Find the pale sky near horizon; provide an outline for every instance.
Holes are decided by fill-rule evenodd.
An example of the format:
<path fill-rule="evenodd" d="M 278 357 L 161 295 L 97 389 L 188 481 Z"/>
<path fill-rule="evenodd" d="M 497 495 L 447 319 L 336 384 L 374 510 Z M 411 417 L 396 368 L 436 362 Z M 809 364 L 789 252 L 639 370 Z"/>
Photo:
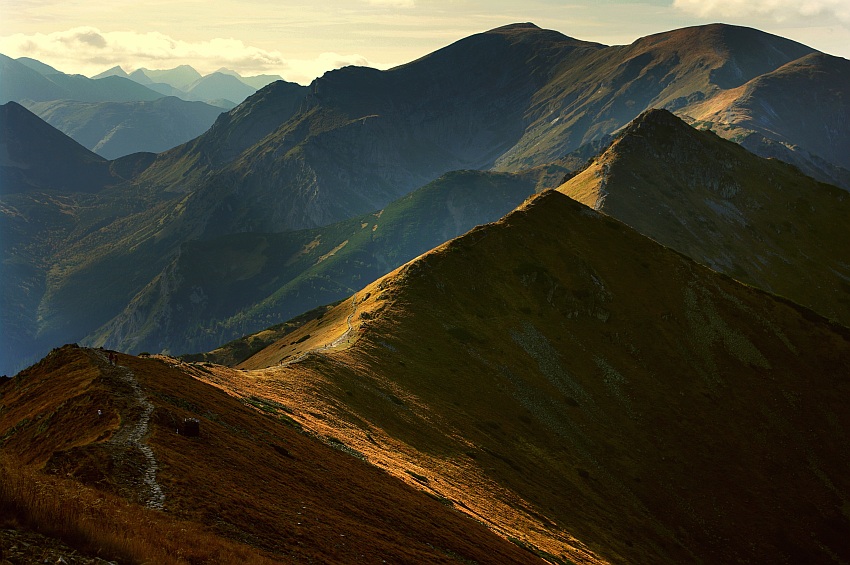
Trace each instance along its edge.
<path fill-rule="evenodd" d="M 92 76 L 118 64 L 128 73 L 138 68 L 165 69 L 188 63 L 204 75 L 224 66 L 245 76 L 266 73 L 304 84 L 328 70 L 349 64 L 387 68 L 410 61 L 474 33 L 517 22 L 530 22 L 575 38 L 609 45 L 627 44 L 642 36 L 682 27 L 717 22 L 753 27 L 803 43 L 830 54 L 850 58 L 850 0 L 523 0 L 326 0 L 322 1 L 292 0 L 147 0 L 143 2 L 117 0 L 0 0 L 0 53 L 15 58 L 27 56 L 51 65 L 61 71 Z"/>

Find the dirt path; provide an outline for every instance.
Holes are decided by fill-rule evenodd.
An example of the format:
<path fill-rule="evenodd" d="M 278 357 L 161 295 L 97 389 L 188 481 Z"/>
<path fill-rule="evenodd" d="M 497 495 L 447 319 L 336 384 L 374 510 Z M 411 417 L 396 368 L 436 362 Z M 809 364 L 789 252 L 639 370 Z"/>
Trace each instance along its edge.
<path fill-rule="evenodd" d="M 163 509 L 165 498 L 164 492 L 156 480 L 158 465 L 152 449 L 143 441 L 148 432 L 151 415 L 155 406 L 147 400 L 134 374 L 128 367 L 119 365 L 112 366 L 104 352 L 97 351 L 100 358 L 118 378 L 132 389 L 133 393 L 130 399 L 131 407 L 128 413 L 134 415 L 138 414 L 138 418 L 126 418 L 127 414 L 122 414 L 122 426 L 108 442 L 120 448 L 134 447 L 142 453 L 145 463 L 142 469 L 142 481 L 147 494 L 142 497 L 147 507 L 155 509 Z M 116 449 L 113 455 L 120 458 L 123 449 Z"/>
<path fill-rule="evenodd" d="M 351 312 L 346 319 L 347 327 L 346 331 L 330 343 L 303 352 L 294 358 L 290 360 L 280 363 L 280 366 L 287 366 L 304 360 L 308 355 L 312 353 L 330 350 L 336 347 L 347 339 L 351 333 L 353 328 L 351 322 L 356 312 L 357 302 L 357 295 L 352 296 Z"/>

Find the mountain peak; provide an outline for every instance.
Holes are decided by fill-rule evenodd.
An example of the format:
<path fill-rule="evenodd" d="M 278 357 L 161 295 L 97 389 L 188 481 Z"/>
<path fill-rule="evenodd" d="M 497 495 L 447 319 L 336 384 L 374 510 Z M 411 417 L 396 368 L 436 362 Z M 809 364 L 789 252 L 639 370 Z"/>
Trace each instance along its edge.
<path fill-rule="evenodd" d="M 524 22 L 522 23 L 517 23 L 509 24 L 492 29 L 490 32 L 510 31 L 531 30 L 537 30 L 542 29 L 534 23 L 528 22 Z"/>

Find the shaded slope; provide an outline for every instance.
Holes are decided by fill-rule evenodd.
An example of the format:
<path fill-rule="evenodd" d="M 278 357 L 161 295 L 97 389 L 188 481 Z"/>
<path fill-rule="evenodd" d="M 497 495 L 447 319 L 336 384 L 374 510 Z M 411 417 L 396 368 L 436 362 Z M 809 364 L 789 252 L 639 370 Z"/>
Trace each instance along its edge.
<path fill-rule="evenodd" d="M 689 115 L 700 122 L 700 127 L 708 126 L 724 137 L 734 140 L 762 155 L 758 141 L 766 138 L 791 150 L 792 160 L 781 154 L 775 155 L 797 165 L 806 173 L 850 190 L 850 111 L 850 61 L 820 53 L 814 53 L 784 65 L 774 71 L 755 78 L 743 85 L 690 111 Z M 831 170 L 829 164 L 842 168 L 844 172 Z"/>
<path fill-rule="evenodd" d="M 104 352 L 66 346 L 0 387 L 4 409 L 0 417 L 0 431 L 4 452 L 44 471 L 133 499 L 144 466 L 134 448 L 123 449 L 116 438 L 137 421 L 125 376 L 130 375 L 144 398 L 154 407 L 141 440 L 150 447 L 157 463 L 155 479 L 163 489 L 166 514 L 152 513 L 148 520 L 174 524 L 167 537 L 182 538 L 180 519 L 205 525 L 210 535 L 237 541 L 253 553 L 279 560 L 330 563 L 386 560 L 393 563 L 540 562 L 520 548 L 491 534 L 482 526 L 357 459 L 296 430 L 278 405 L 242 401 L 192 378 L 207 368 L 120 355 L 117 366 L 108 365 Z M 176 434 L 175 429 L 188 416 L 200 420 L 200 438 L 191 438 Z"/>
<path fill-rule="evenodd" d="M 228 196 L 219 192 L 221 186 L 230 187 L 228 193 L 242 191 L 245 214 L 255 219 L 261 231 L 315 227 L 374 210 L 451 170 L 487 168 L 522 135 L 525 125 L 524 111 L 535 91 L 547 82 L 555 65 L 602 47 L 574 39 L 524 23 L 469 37 L 407 65 L 384 72 L 352 66 L 327 73 L 311 85 L 309 97 L 290 120 L 263 120 L 263 127 L 249 137 L 231 135 L 231 127 L 224 121 L 192 145 L 165 154 L 142 180 L 160 185 L 197 189 L 201 195 L 197 202 L 198 207 L 218 206 Z M 246 102 L 253 112 L 278 117 L 279 96 L 265 88 Z M 204 148 L 218 144 L 221 137 L 240 140 L 238 144 L 219 145 L 211 156 Z M 215 226 L 216 233 L 234 229 L 228 221 Z M 217 175 L 211 180 L 198 173 L 211 171 Z"/>
<path fill-rule="evenodd" d="M 108 159 L 112 159 L 139 152 L 162 152 L 193 139 L 208 130 L 221 113 L 223 109 L 200 102 L 186 102 L 174 97 L 165 97 L 151 102 L 116 102 L 88 103 L 63 100 L 28 104 L 30 110 L 55 127 L 91 150 Z"/>
<path fill-rule="evenodd" d="M 676 30 L 642 38 L 631 45 L 609 47 L 580 41 L 528 24 L 515 24 L 468 37 L 418 60 L 387 71 L 349 67 L 330 72 L 314 82 L 294 114 L 278 114 L 279 100 L 271 92 L 249 99 L 250 111 L 265 117 L 264 126 L 248 135 L 233 135 L 226 120 L 196 142 L 162 156 L 144 180 L 174 190 L 195 190 L 203 194 L 191 216 L 207 214 L 210 207 L 228 208 L 220 202 L 234 192 L 265 206 L 248 205 L 247 215 L 259 222 L 261 231 L 314 227 L 378 208 L 447 171 L 472 168 L 516 171 L 553 162 L 579 147 L 603 139 L 649 108 L 666 107 L 686 117 L 701 104 L 719 97 L 760 76 L 815 52 L 810 47 L 752 29 L 718 24 Z M 830 72 L 816 76 L 816 89 L 843 89 Z M 800 159 L 805 132 L 795 130 L 788 135 L 800 141 L 800 149 L 792 148 L 785 158 Z M 237 229 L 226 223 L 217 225 L 215 234 Z M 824 155 L 823 167 L 839 166 Z M 806 119 L 808 108 L 796 109 Z"/>
<path fill-rule="evenodd" d="M 111 171 L 107 160 L 93 153 L 15 102 L 9 102 L 0 107 L 0 176 L 0 194 L 30 191 L 38 189 L 59 192 L 95 192 L 120 181 Z"/>
<path fill-rule="evenodd" d="M 688 115 L 694 104 L 714 97 L 751 79 L 813 52 L 811 48 L 789 40 L 753 29 L 722 24 L 713 24 L 674 30 L 641 38 L 630 45 L 608 47 L 583 59 L 578 65 L 561 65 L 559 74 L 537 93 L 528 113 L 531 122 L 522 139 L 499 159 L 497 166 L 503 169 L 532 166 L 554 160 L 580 146 L 619 129 L 647 109 L 665 107 L 681 115 Z"/>
<path fill-rule="evenodd" d="M 535 190 L 536 181 L 533 176 L 464 171 L 448 174 L 377 212 L 318 229 L 276 234 L 246 233 L 184 243 L 178 256 L 145 287 L 116 318 L 95 332 L 86 342 L 127 351 L 174 352 L 206 351 L 232 339 L 284 321 L 307 310 L 345 298 L 365 282 L 381 276 L 414 257 L 479 225 L 501 218 Z"/>
<path fill-rule="evenodd" d="M 383 468 L 449 500 L 498 530 L 555 555 L 583 563 L 591 552 L 615 562 L 654 563 L 789 562 L 840 562 L 850 558 L 846 541 L 850 462 L 846 447 L 850 422 L 843 403 L 850 393 L 850 332 L 805 309 L 719 275 L 556 192 L 547 192 L 500 222 L 471 231 L 367 287 L 329 313 L 250 358 L 241 367 L 256 371 L 213 374 L 208 378 L 240 392 L 282 402 L 305 428 L 336 438 Z M 303 361 L 279 367 L 280 360 L 297 355 Z"/>
<path fill-rule="evenodd" d="M 641 115 L 593 164 L 560 187 L 559 191 L 624 222 L 652 238 L 726 274 L 808 306 L 823 314 L 850 326 L 850 235 L 845 220 L 850 216 L 850 194 L 807 177 L 794 168 L 777 161 L 760 158 L 710 132 L 698 132 L 668 112 L 658 110 Z"/>

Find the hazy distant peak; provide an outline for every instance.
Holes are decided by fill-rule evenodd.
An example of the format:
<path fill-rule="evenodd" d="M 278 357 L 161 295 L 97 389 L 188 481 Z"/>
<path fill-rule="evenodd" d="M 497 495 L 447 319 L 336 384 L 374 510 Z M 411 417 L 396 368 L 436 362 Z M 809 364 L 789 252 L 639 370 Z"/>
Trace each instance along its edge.
<path fill-rule="evenodd" d="M 21 57 L 16 60 L 25 66 L 38 72 L 43 75 L 50 75 L 59 74 L 61 72 L 51 66 L 34 59 L 27 57 Z"/>
<path fill-rule="evenodd" d="M 118 76 L 124 78 L 131 78 L 130 75 L 125 72 L 121 66 L 117 65 L 109 69 L 91 77 L 93 79 L 97 79 L 104 78 L 110 76 Z"/>

